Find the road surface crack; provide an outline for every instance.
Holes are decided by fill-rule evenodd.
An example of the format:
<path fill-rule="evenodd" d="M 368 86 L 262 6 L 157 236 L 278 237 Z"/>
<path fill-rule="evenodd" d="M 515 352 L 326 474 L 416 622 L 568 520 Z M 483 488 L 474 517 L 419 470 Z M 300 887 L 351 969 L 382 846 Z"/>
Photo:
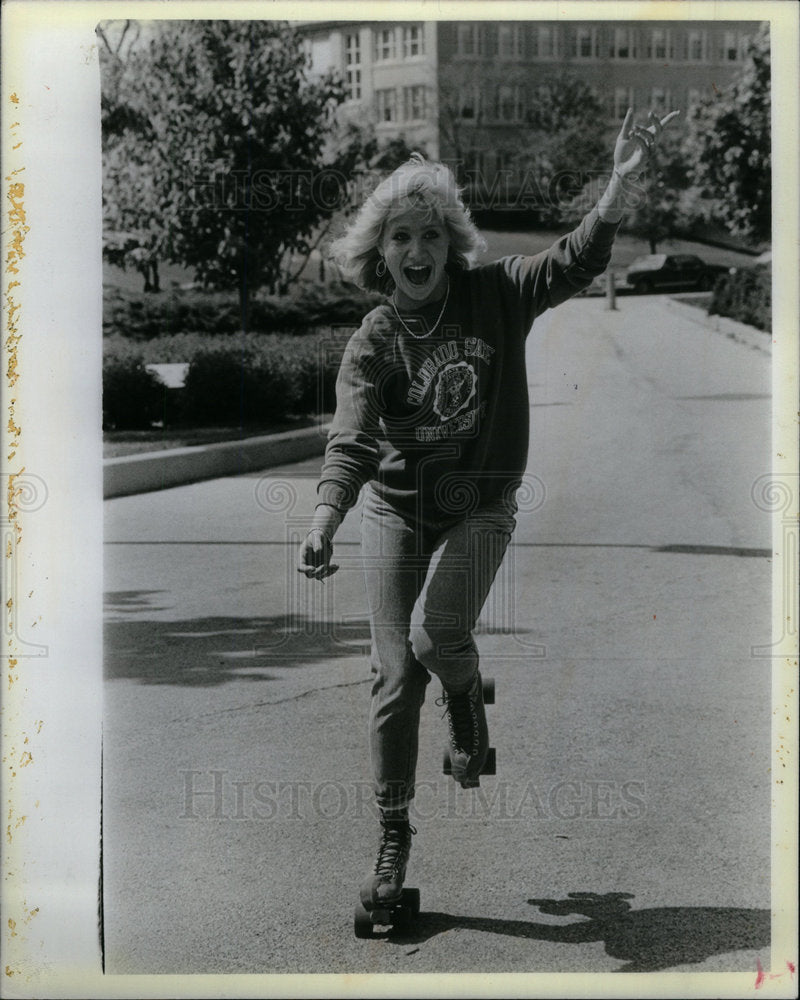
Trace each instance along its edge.
<path fill-rule="evenodd" d="M 169 724 L 194 721 L 264 707 L 270 707 L 300 700 L 312 694 L 357 686 L 367 683 L 371 678 L 365 677 L 355 681 L 343 682 L 326 686 L 314 687 L 286 697 L 268 701 L 260 701 L 221 709 L 196 715 L 173 718 L 169 720 Z"/>

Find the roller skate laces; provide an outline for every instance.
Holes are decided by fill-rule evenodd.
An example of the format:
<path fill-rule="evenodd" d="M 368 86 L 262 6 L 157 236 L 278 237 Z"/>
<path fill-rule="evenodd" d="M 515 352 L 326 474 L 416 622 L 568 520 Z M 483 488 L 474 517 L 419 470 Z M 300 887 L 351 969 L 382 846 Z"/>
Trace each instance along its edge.
<path fill-rule="evenodd" d="M 471 687 L 466 691 L 455 694 L 444 691 L 437 704 L 445 707 L 443 718 L 447 716 L 449 734 L 451 774 L 464 788 L 478 787 L 480 773 L 488 754 L 488 732 L 484 706 L 481 676 L 478 672 Z"/>
<path fill-rule="evenodd" d="M 365 881 L 361 890 L 361 902 L 367 910 L 395 902 L 400 898 L 409 858 L 412 836 L 417 832 L 407 819 L 390 819 L 381 817 L 381 836 L 376 860 L 372 874 Z"/>

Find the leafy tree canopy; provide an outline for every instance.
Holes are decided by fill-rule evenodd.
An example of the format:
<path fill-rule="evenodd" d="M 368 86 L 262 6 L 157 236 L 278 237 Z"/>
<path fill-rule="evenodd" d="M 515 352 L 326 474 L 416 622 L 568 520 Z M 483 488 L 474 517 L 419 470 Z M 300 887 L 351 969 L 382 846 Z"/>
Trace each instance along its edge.
<path fill-rule="evenodd" d="M 742 71 L 733 85 L 697 106 L 691 115 L 686 145 L 687 154 L 693 159 L 693 178 L 703 195 L 714 200 L 716 217 L 723 221 L 732 234 L 761 241 L 769 241 L 771 234 L 771 136 L 770 132 L 771 78 L 769 24 L 765 23 L 750 42 Z"/>
<path fill-rule="evenodd" d="M 683 137 L 678 127 L 671 131 L 666 129 L 651 155 L 651 161 L 647 169 L 638 182 L 626 196 L 627 210 L 624 226 L 626 232 L 639 236 L 648 241 L 650 253 L 657 253 L 659 244 L 689 229 L 693 215 L 693 202 L 688 193 L 689 182 L 687 161 L 683 149 Z"/>
<path fill-rule="evenodd" d="M 604 109 L 591 85 L 567 73 L 533 85 L 525 71 L 499 67 L 482 81 L 481 92 L 477 93 L 472 67 L 458 67 L 441 86 L 439 97 L 439 123 L 444 144 L 455 165 L 459 181 L 466 184 L 473 200 L 488 208 L 505 201 L 537 213 L 541 222 L 555 222 L 559 217 L 567 189 L 572 193 L 582 186 L 584 176 L 605 166 L 610 154 Z M 498 136 L 496 123 L 507 123 L 508 134 Z M 495 164 L 506 175 L 502 184 L 495 172 Z"/>
<path fill-rule="evenodd" d="M 107 44 L 102 47 L 106 97 L 103 108 L 104 172 L 104 215 L 108 229 L 145 233 L 153 253 L 192 268 L 206 287 L 239 288 L 245 326 L 249 292 L 264 284 L 276 283 L 285 254 L 304 249 L 312 232 L 341 205 L 346 170 L 356 154 L 351 149 L 326 142 L 335 127 L 335 110 L 345 97 L 340 82 L 331 75 L 311 80 L 300 34 L 287 24 L 267 21 L 165 21 L 123 56 Z"/>

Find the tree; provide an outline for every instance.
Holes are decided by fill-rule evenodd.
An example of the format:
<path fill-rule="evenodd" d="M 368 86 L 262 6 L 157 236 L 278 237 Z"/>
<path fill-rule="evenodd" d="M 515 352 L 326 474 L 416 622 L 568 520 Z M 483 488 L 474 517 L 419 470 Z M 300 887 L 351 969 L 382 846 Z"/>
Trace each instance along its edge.
<path fill-rule="evenodd" d="M 538 86 L 527 114 L 527 127 L 522 134 L 520 148 L 516 160 L 526 179 L 530 178 L 539 189 L 541 204 L 538 215 L 543 223 L 558 224 L 563 214 L 563 207 L 581 186 L 607 167 L 610 151 L 605 110 L 594 90 L 585 82 L 569 75 L 563 75 Z"/>
<path fill-rule="evenodd" d="M 377 153 L 378 145 L 372 123 L 343 120 L 330 134 L 323 155 L 325 163 L 332 165 L 329 169 L 334 170 L 341 187 L 339 204 L 323 218 L 311 234 L 285 250 L 280 262 L 278 288 L 283 292 L 302 275 L 315 250 L 318 258 L 320 280 L 325 281 L 325 256 L 319 252 L 328 239 L 332 229 L 342 225 L 344 221 L 360 203 L 364 176 L 368 173 L 370 163 Z"/>
<path fill-rule="evenodd" d="M 103 69 L 103 85 L 101 93 L 101 116 L 105 171 L 103 253 L 105 259 L 124 269 L 130 264 L 143 275 L 145 292 L 160 291 L 158 237 L 147 222 L 147 229 L 125 230 L 123 219 L 137 226 L 144 217 L 145 205 L 135 187 L 123 190 L 120 183 L 116 200 L 109 197 L 109 175 L 121 182 L 119 168 L 125 160 L 117 155 L 123 151 L 114 149 L 128 131 L 146 136 L 148 120 L 126 100 L 126 90 L 130 85 L 125 73 L 127 60 L 141 38 L 141 26 L 138 22 L 129 19 L 105 22 L 96 28 Z"/>
<path fill-rule="evenodd" d="M 141 25 L 136 21 L 128 19 L 103 22 L 95 28 L 100 43 L 99 47 L 103 76 L 103 84 L 101 94 L 101 119 L 104 147 L 114 136 L 121 136 L 128 127 L 142 132 L 147 122 L 141 119 L 134 108 L 127 103 L 124 92 L 127 81 L 123 82 L 127 60 L 140 41 L 142 32 Z"/>
<path fill-rule="evenodd" d="M 104 109 L 104 221 L 110 229 L 146 233 L 146 245 L 154 255 L 191 267 L 205 287 L 238 289 L 243 330 L 247 328 L 249 297 L 260 285 L 278 285 L 287 255 L 307 249 L 309 238 L 342 202 L 346 178 L 339 164 L 347 165 L 348 149 L 326 162 L 322 150 L 335 125 L 335 110 L 345 97 L 340 81 L 329 75 L 311 81 L 300 34 L 288 25 L 266 21 L 176 21 L 159 23 L 145 43 L 131 49 L 124 61 L 104 45 L 104 67 L 115 91 Z"/>
<path fill-rule="evenodd" d="M 483 147 L 486 141 L 483 131 L 486 103 L 478 89 L 473 67 L 455 64 L 449 67 L 448 72 L 440 81 L 437 93 L 433 98 L 436 103 L 436 112 L 443 149 L 443 157 L 452 169 L 459 184 L 465 184 L 467 180 L 466 170 L 474 151 Z"/>
<path fill-rule="evenodd" d="M 631 184 L 625 194 L 625 216 L 623 222 L 624 231 L 648 241 L 650 254 L 657 254 L 660 243 L 676 237 L 690 238 L 707 229 L 710 221 L 699 191 L 692 183 L 691 167 L 686 150 L 686 141 L 680 130 L 681 118 L 663 133 L 651 152 L 648 167 L 635 184 Z M 605 168 L 588 182 L 578 196 L 565 206 L 561 220 L 566 224 L 575 224 L 597 202 L 610 178 L 610 169 L 607 163 Z M 612 150 L 609 139 L 608 154 Z"/>
<path fill-rule="evenodd" d="M 392 172 L 398 167 L 409 160 L 413 152 L 417 152 L 424 156 L 427 156 L 424 144 L 420 144 L 411 147 L 403 135 L 390 139 L 378 150 L 377 145 L 375 151 L 369 162 L 370 171 L 380 178 Z"/>
<path fill-rule="evenodd" d="M 656 254 L 660 243 L 683 233 L 689 228 L 693 202 L 688 195 L 689 180 L 687 164 L 682 148 L 682 138 L 677 130 L 673 132 L 666 130 L 651 153 L 650 162 L 646 171 L 627 197 L 628 209 L 624 231 L 648 240 L 650 254 Z"/>
<path fill-rule="evenodd" d="M 455 67 L 439 90 L 439 122 L 441 134 L 453 162 L 459 182 L 468 185 L 474 207 L 515 207 L 536 212 L 542 222 L 549 223 L 561 217 L 561 202 L 581 188 L 588 173 L 605 165 L 609 146 L 604 134 L 604 110 L 589 84 L 565 74 L 531 87 L 528 73 L 519 67 L 497 66 L 489 78 L 483 77 L 479 92 L 471 66 Z"/>
<path fill-rule="evenodd" d="M 691 115 L 686 145 L 687 155 L 691 157 L 693 178 L 704 196 L 714 200 L 715 214 L 734 235 L 765 242 L 771 237 L 771 136 L 770 132 L 771 78 L 769 24 L 764 24 L 750 42 L 741 73 L 731 87 L 697 106 Z"/>
<path fill-rule="evenodd" d="M 526 114 L 526 127 L 522 134 L 520 161 L 533 164 L 551 174 L 563 169 L 574 169 L 576 161 L 586 169 L 605 167 L 608 151 L 605 134 L 608 130 L 604 108 L 595 92 L 586 82 L 569 75 L 563 75 L 537 85 Z"/>

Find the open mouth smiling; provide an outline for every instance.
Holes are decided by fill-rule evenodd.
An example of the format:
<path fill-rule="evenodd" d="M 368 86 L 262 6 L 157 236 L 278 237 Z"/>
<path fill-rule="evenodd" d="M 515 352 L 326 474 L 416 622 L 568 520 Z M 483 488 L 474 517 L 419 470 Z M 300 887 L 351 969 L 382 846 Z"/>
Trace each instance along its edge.
<path fill-rule="evenodd" d="M 430 277 L 432 272 L 432 267 L 428 265 L 420 266 L 408 266 L 403 269 L 403 273 L 407 279 L 412 285 L 419 286 L 426 284 Z"/>

